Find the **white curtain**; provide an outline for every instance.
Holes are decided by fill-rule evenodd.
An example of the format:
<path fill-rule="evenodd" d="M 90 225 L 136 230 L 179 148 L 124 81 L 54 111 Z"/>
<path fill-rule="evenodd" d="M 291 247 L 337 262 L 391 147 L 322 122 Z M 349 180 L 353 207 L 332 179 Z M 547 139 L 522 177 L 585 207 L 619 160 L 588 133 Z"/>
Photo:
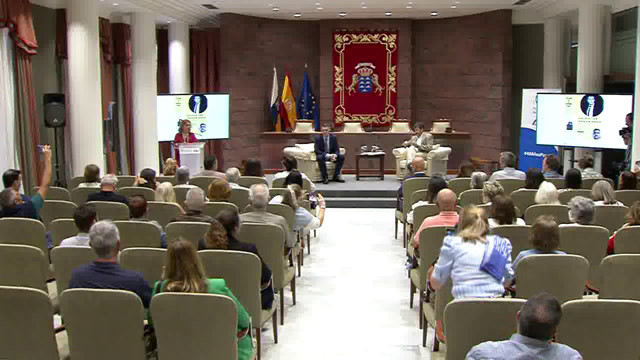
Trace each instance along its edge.
<path fill-rule="evenodd" d="M 0 141 L 0 173 L 8 169 L 19 169 L 18 155 L 15 142 L 16 137 L 15 130 L 15 123 L 16 119 L 15 114 L 15 93 L 16 89 L 15 78 L 15 70 L 14 56 L 15 48 L 12 40 L 9 34 L 9 29 L 5 27 L 1 29 L 0 40 L 0 131 L 5 133 L 4 141 Z"/>

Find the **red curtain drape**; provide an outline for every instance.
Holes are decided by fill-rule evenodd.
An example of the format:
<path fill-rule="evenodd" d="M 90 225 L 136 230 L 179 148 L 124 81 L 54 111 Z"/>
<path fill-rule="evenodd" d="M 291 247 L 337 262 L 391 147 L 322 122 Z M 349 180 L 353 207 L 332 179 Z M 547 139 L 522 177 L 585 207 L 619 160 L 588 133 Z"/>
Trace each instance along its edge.
<path fill-rule="evenodd" d="M 99 18 L 99 31 L 101 55 L 100 59 L 101 71 L 102 107 L 102 119 L 109 119 L 109 108 L 111 103 L 114 103 L 113 64 L 113 46 L 112 27 L 111 22 L 107 19 Z M 111 173 L 115 174 L 117 172 L 116 155 L 114 151 L 114 145 L 115 141 L 114 136 L 119 135 L 114 133 L 114 127 L 112 121 L 108 121 L 103 128 L 104 133 L 103 137 L 104 141 L 104 146 L 107 159 L 107 166 L 106 173 Z"/>
<path fill-rule="evenodd" d="M 131 174 L 136 174 L 134 166 L 135 162 L 134 141 L 132 98 L 132 81 L 131 66 L 132 60 L 131 37 L 131 32 L 130 25 L 122 23 L 113 23 L 112 30 L 114 49 L 114 64 L 120 65 L 122 85 L 123 109 L 124 119 L 123 119 L 127 151 L 127 161 Z"/>
<path fill-rule="evenodd" d="M 55 49 L 57 57 L 63 59 L 67 59 L 67 30 L 66 13 L 66 9 L 58 9 L 56 12 L 56 49 Z"/>
<path fill-rule="evenodd" d="M 157 41 L 157 65 L 157 88 L 158 94 L 166 94 L 170 92 L 169 87 L 169 69 L 168 38 L 168 29 L 159 29 L 156 31 Z"/>

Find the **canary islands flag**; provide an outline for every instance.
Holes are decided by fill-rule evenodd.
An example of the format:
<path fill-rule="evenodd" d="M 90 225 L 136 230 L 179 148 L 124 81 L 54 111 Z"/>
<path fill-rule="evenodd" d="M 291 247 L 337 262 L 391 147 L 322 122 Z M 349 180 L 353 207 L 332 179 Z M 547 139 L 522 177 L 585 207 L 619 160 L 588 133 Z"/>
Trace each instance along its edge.
<path fill-rule="evenodd" d="M 314 95 L 313 95 L 308 73 L 305 71 L 304 81 L 302 91 L 297 105 L 297 109 L 298 119 L 303 120 L 314 120 L 314 129 L 319 130 L 320 125 L 319 112 L 319 108 Z"/>
<path fill-rule="evenodd" d="M 291 84 L 289 79 L 289 75 L 286 75 L 282 94 L 281 98 L 280 109 L 280 118 L 284 129 L 294 129 L 297 118 L 296 109 L 296 101 L 292 91 Z"/>
<path fill-rule="evenodd" d="M 279 107 L 280 107 L 278 91 L 279 91 L 278 86 L 277 72 L 275 66 L 274 68 L 273 83 L 271 96 L 270 107 L 270 111 L 275 131 L 282 131 L 281 123 L 279 113 Z"/>

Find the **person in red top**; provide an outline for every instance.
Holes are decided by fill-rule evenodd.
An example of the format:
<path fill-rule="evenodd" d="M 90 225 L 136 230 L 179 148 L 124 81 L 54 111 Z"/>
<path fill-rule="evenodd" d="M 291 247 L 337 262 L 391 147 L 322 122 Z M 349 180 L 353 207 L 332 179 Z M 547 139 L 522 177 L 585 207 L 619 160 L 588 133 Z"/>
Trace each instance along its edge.
<path fill-rule="evenodd" d="M 174 140 L 174 147 L 176 151 L 175 156 L 176 161 L 180 164 L 180 157 L 178 152 L 179 144 L 186 143 L 194 143 L 198 142 L 198 140 L 195 135 L 195 134 L 191 132 L 191 123 L 188 119 L 183 119 L 179 121 L 179 132 L 175 135 Z"/>
<path fill-rule="evenodd" d="M 427 217 L 423 222 L 412 240 L 411 245 L 418 250 L 420 241 L 420 233 L 426 228 L 436 226 L 449 226 L 451 227 L 456 226 L 459 220 L 459 216 L 456 210 L 457 202 L 456 194 L 451 189 L 441 189 L 437 195 L 437 203 L 441 213 L 435 216 Z"/>

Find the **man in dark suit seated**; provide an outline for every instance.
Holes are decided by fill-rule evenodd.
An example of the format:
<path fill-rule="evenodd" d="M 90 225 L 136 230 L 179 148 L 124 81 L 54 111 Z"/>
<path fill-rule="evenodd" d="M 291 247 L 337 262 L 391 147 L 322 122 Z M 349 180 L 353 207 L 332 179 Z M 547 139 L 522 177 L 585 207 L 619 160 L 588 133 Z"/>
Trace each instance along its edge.
<path fill-rule="evenodd" d="M 119 202 L 124 204 L 128 206 L 128 201 L 126 197 L 117 193 L 116 190 L 116 185 L 118 181 L 117 176 L 113 174 L 107 174 L 101 179 L 100 192 L 93 193 L 88 196 L 87 201 L 100 201 Z"/>
<path fill-rule="evenodd" d="M 424 159 L 421 157 L 415 157 L 411 165 L 414 173 L 406 177 L 403 181 L 397 192 L 397 209 L 401 211 L 403 210 L 403 187 L 404 181 L 411 178 L 420 177 L 426 177 L 425 168 L 426 164 Z"/>
<path fill-rule="evenodd" d="M 317 160 L 321 173 L 324 184 L 328 184 L 329 181 L 327 172 L 326 161 L 336 162 L 335 174 L 332 181 L 343 183 L 346 182 L 339 176 L 344 162 L 344 156 L 340 154 L 340 148 L 336 136 L 330 133 L 330 126 L 325 124 L 321 128 L 322 134 L 315 137 L 314 144 L 315 142 L 315 152 Z"/>

